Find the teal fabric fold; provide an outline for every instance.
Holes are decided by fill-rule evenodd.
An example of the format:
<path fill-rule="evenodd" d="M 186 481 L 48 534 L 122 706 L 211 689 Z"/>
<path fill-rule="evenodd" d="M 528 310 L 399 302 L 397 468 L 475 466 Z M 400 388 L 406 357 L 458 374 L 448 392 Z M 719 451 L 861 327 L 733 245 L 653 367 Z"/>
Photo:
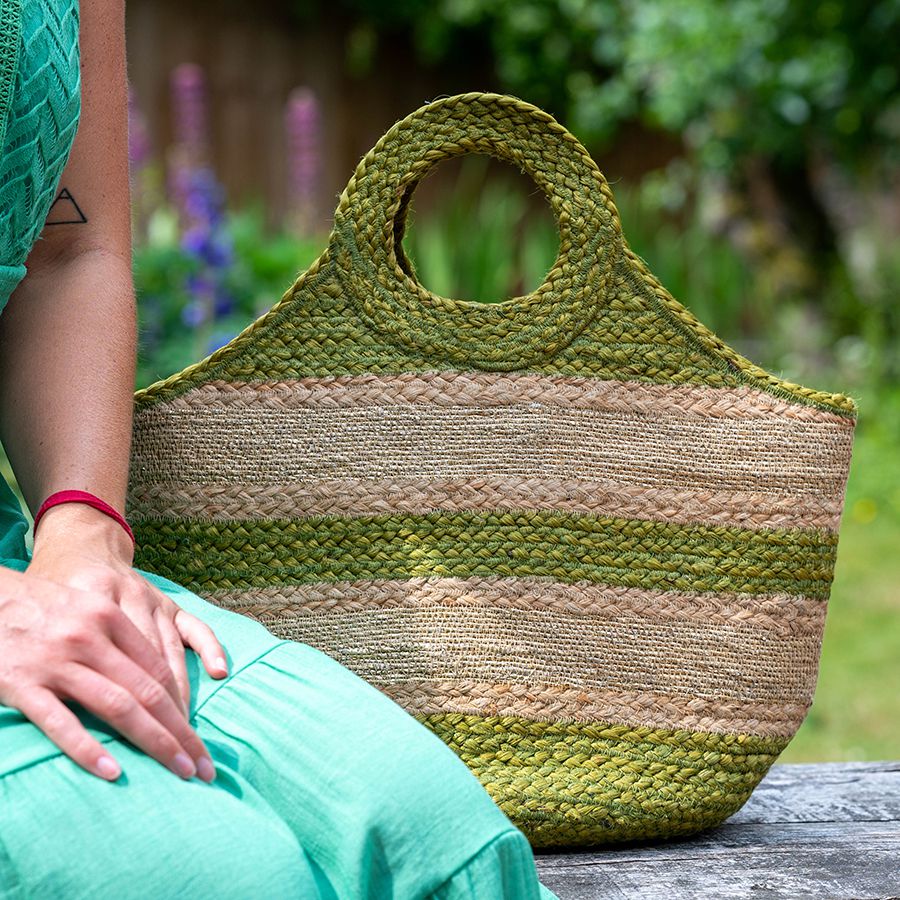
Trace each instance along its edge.
<path fill-rule="evenodd" d="M 18 498 L 4 478 L 0 475 L 0 560 L 13 560 L 24 564 L 27 560 L 27 554 L 25 538 L 29 528 L 28 522 L 24 515 Z"/>
<path fill-rule="evenodd" d="M 219 777 L 211 784 L 178 778 L 76 704 L 70 704 L 87 728 L 121 763 L 124 775 L 111 784 L 86 773 L 61 753 L 20 712 L 0 705 L 0 834 L 6 850 L 0 856 L 0 883 L 20 886 L 24 896 L 66 896 L 105 900 L 139 893 L 156 897 L 196 896 L 382 900 L 552 900 L 554 895 L 539 884 L 531 847 L 464 764 L 443 742 L 385 695 L 323 653 L 306 645 L 277 638 L 256 621 L 208 603 L 165 579 L 146 576 L 185 609 L 210 625 L 227 650 L 230 675 L 222 680 L 209 677 L 193 650 L 186 651 L 191 689 L 191 721 L 212 754 Z M 46 826 L 51 813 L 66 829 Z M 4 561 L 21 570 L 22 561 Z"/>
<path fill-rule="evenodd" d="M 14 266 L 0 265 L 0 314 L 2 312 L 15 289 L 25 276 L 27 272 L 25 264 Z"/>
<path fill-rule="evenodd" d="M 0 0 L 0 148 L 4 147 L 7 123 L 12 101 L 17 64 L 21 26 L 21 0 Z"/>

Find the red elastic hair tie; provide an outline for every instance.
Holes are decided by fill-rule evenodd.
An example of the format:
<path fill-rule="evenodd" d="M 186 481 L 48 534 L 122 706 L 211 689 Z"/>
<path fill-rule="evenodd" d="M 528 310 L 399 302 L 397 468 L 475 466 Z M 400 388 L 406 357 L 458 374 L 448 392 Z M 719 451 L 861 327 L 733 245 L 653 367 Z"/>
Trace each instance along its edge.
<path fill-rule="evenodd" d="M 34 531 L 36 532 L 39 523 L 44 514 L 52 507 L 66 503 L 82 503 L 90 506 L 105 514 L 119 523 L 126 532 L 134 545 L 136 543 L 134 533 L 123 515 L 103 500 L 89 492 L 77 490 L 63 490 L 50 495 L 41 505 L 34 518 Z"/>

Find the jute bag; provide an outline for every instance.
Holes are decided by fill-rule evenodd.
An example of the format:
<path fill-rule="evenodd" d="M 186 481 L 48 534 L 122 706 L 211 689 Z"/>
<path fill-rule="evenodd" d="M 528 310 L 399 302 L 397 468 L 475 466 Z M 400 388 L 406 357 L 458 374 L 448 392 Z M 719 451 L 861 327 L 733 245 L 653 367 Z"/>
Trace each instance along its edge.
<path fill-rule="evenodd" d="M 856 412 L 851 399 L 784 383 L 731 351 L 672 297 L 626 245 L 608 184 L 581 144 L 546 113 L 511 96 L 468 94 L 431 102 L 394 126 L 362 160 L 339 201 L 328 247 L 271 311 L 206 360 L 137 394 L 130 507 L 139 542 L 138 565 L 180 582 L 215 603 L 257 618 L 276 634 L 319 647 L 394 698 L 453 748 L 535 846 L 576 845 L 684 834 L 717 824 L 740 807 L 799 726 L 813 696 Z M 422 287 L 401 245 L 408 202 L 418 182 L 440 161 L 470 153 L 490 154 L 523 169 L 545 193 L 559 225 L 560 252 L 544 283 L 533 293 L 494 305 L 440 298 Z"/>

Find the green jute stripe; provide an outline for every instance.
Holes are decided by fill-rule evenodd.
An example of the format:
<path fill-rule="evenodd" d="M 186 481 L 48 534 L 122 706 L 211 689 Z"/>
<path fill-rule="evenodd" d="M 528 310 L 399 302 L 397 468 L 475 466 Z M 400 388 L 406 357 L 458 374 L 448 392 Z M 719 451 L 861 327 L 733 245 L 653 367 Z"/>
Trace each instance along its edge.
<path fill-rule="evenodd" d="M 536 722 L 512 717 L 484 717 L 447 714 L 416 716 L 463 759 L 502 808 L 537 846 L 590 844 L 691 833 L 716 825 L 740 808 L 789 741 L 741 735 L 726 735 L 604 724 Z"/>
<path fill-rule="evenodd" d="M 401 516 L 317 517 L 296 521 L 215 522 L 148 519 L 136 524 L 139 550 L 136 564 L 167 577 L 178 579 L 195 591 L 346 580 L 487 575 L 548 577 L 567 582 L 584 580 L 616 586 L 760 594 L 784 593 L 827 599 L 836 553 L 836 536 L 820 530 L 748 529 L 663 523 L 544 511 L 437 513 Z"/>

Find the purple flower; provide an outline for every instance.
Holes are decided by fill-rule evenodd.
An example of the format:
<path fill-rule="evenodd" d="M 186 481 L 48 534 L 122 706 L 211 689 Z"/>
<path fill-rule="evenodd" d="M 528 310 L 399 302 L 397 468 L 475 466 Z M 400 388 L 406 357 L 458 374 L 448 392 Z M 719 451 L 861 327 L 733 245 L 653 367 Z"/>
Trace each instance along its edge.
<path fill-rule="evenodd" d="M 181 247 L 185 252 L 201 261 L 207 266 L 214 269 L 223 269 L 229 267 L 233 260 L 233 253 L 230 241 L 218 230 L 206 230 L 201 224 L 191 228 L 183 234 L 181 241 Z"/>
<path fill-rule="evenodd" d="M 213 295 L 215 288 L 215 284 L 212 278 L 206 273 L 188 275 L 186 279 L 186 287 L 194 299 L 202 300 Z"/>
<path fill-rule="evenodd" d="M 183 166 L 176 170 L 173 185 L 182 215 L 190 225 L 198 225 L 206 227 L 219 224 L 224 219 L 225 205 L 225 195 L 222 187 L 209 167 L 195 167 Z"/>
<path fill-rule="evenodd" d="M 208 233 L 201 227 L 195 226 L 184 232 L 181 238 L 181 247 L 187 253 L 196 256 L 202 255 L 208 239 Z"/>
<path fill-rule="evenodd" d="M 196 269 L 187 279 L 186 287 L 196 302 L 202 304 L 204 312 L 202 319 L 197 311 L 187 312 L 188 321 L 208 321 L 231 314 L 234 307 L 233 298 L 224 290 L 223 283 L 226 274 L 233 261 L 233 249 L 230 237 L 225 229 L 223 191 L 210 171 L 206 169 L 194 169 L 185 180 L 186 190 L 184 209 L 186 224 L 180 242 L 182 250 L 195 261 Z"/>
<path fill-rule="evenodd" d="M 290 95 L 285 113 L 285 125 L 289 182 L 289 204 L 292 216 L 303 230 L 309 230 L 315 219 L 315 207 L 321 168 L 321 133 L 319 105 L 314 93 L 309 88 L 297 88 Z"/>
<path fill-rule="evenodd" d="M 193 329 L 199 327 L 205 323 L 207 319 L 207 311 L 205 303 L 195 300 L 191 300 L 183 308 L 181 314 L 182 322 L 188 327 Z"/>
<path fill-rule="evenodd" d="M 225 192 L 208 162 L 208 139 L 206 86 L 203 71 L 197 65 L 185 64 L 173 70 L 171 82 L 177 144 L 170 173 L 170 187 L 180 212 L 181 230 L 180 248 L 193 263 L 191 274 L 184 285 L 192 298 L 183 311 L 183 322 L 194 329 L 231 313 L 234 307 L 234 300 L 224 289 L 225 276 L 233 261 L 233 247 L 225 222 L 226 201 Z"/>
<path fill-rule="evenodd" d="M 233 296 L 225 289 L 220 286 L 215 292 L 214 315 L 218 318 L 222 318 L 231 314 L 235 308 L 235 304 Z"/>

